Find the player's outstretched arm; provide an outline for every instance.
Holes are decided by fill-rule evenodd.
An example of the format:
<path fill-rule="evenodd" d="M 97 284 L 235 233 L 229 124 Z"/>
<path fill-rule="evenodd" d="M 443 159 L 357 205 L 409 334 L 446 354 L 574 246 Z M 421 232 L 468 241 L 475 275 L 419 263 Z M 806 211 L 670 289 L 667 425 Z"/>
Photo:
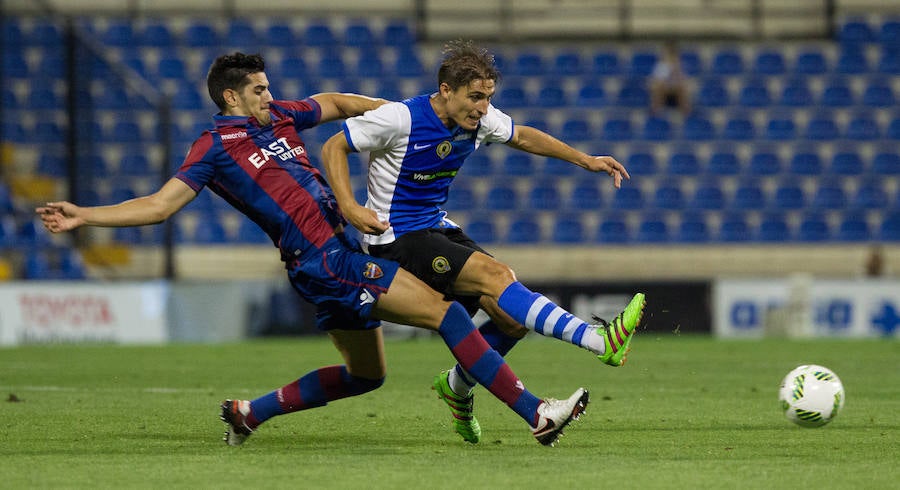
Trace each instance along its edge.
<path fill-rule="evenodd" d="M 593 172 L 605 172 L 613 178 L 615 187 L 619 188 L 623 179 L 630 179 L 630 176 L 624 166 L 612 156 L 595 156 L 589 155 L 572 147 L 564 142 L 540 130 L 527 126 L 516 126 L 512 139 L 508 142 L 509 146 L 534 154 L 555 158 L 567 161 Z"/>
<path fill-rule="evenodd" d="M 321 123 L 357 116 L 374 109 L 388 102 L 384 99 L 374 98 L 357 94 L 341 93 L 319 93 L 311 97 L 319 103 L 321 110 Z"/>
<path fill-rule="evenodd" d="M 364 207 L 356 201 L 350 180 L 349 171 L 348 155 L 352 150 L 347 142 L 343 132 L 339 132 L 331 137 L 323 146 L 322 153 L 323 166 L 326 172 L 327 179 L 331 186 L 340 209 L 349 222 L 362 233 L 378 235 L 386 231 L 389 226 L 387 222 L 380 221 L 375 211 Z"/>
<path fill-rule="evenodd" d="M 56 233 L 72 230 L 81 226 L 120 227 L 154 224 L 162 222 L 196 197 L 196 192 L 179 179 L 172 178 L 156 193 L 107 206 L 82 207 L 66 201 L 51 202 L 34 210 L 40 217 L 44 226 L 51 232 Z"/>

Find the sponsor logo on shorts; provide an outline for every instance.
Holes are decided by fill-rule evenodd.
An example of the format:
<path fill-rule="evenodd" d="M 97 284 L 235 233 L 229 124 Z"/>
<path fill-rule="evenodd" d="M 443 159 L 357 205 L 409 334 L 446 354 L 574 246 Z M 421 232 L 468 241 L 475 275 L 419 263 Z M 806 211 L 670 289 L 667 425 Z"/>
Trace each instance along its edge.
<path fill-rule="evenodd" d="M 374 295 L 367 290 L 363 289 L 359 296 L 360 306 L 366 305 L 367 304 L 374 303 L 375 299 Z"/>
<path fill-rule="evenodd" d="M 363 274 L 365 278 L 372 279 L 377 279 L 383 277 L 383 272 L 379 265 L 372 262 L 366 262 L 366 268 Z"/>
<path fill-rule="evenodd" d="M 440 273 L 446 273 L 450 271 L 451 267 L 448 259 L 442 256 L 438 256 L 433 259 L 432 263 L 432 267 L 435 272 Z"/>

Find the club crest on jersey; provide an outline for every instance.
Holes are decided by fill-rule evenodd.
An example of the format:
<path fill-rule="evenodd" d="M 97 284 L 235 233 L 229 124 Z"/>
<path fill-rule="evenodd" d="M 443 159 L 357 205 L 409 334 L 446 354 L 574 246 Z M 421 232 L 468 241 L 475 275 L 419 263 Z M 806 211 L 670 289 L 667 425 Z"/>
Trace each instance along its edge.
<path fill-rule="evenodd" d="M 446 157 L 451 153 L 452 149 L 452 144 L 448 141 L 442 141 L 437 147 L 436 151 L 438 156 L 442 159 Z"/>
<path fill-rule="evenodd" d="M 372 279 L 377 279 L 383 277 L 383 272 L 379 265 L 372 262 L 366 262 L 366 268 L 363 274 L 365 278 Z"/>
<path fill-rule="evenodd" d="M 448 259 L 442 256 L 438 256 L 433 259 L 432 267 L 435 272 L 443 274 L 448 272 L 452 269 L 448 260 Z"/>

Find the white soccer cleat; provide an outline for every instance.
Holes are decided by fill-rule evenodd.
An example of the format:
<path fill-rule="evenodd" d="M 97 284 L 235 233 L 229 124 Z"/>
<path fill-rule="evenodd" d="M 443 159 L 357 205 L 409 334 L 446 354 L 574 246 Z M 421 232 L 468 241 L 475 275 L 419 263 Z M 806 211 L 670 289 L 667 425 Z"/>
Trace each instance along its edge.
<path fill-rule="evenodd" d="M 240 445 L 250 436 L 253 431 L 246 424 L 246 418 L 250 412 L 250 402 L 246 400 L 225 400 L 221 406 L 221 412 L 220 419 L 226 423 L 227 427 L 224 437 L 224 441 L 230 446 L 236 446 Z"/>
<path fill-rule="evenodd" d="M 537 426 L 532 428 L 532 433 L 540 444 L 547 446 L 553 446 L 561 435 L 564 428 L 573 420 L 578 420 L 589 402 L 589 392 L 583 388 L 579 388 L 572 396 L 565 400 L 558 400 L 550 398 L 545 399 L 537 408 L 538 418 Z"/>

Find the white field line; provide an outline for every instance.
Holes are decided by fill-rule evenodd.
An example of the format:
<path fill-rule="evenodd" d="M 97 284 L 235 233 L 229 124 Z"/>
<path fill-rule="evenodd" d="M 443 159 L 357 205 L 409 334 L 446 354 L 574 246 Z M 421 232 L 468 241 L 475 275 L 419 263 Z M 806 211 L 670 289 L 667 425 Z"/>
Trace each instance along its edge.
<path fill-rule="evenodd" d="M 182 388 L 162 387 L 132 388 L 125 387 L 117 388 L 101 388 L 54 386 L 18 385 L 20 386 L 0 386 L 0 392 L 56 392 L 79 393 L 107 393 L 132 392 L 163 394 L 188 394 L 207 393 L 220 391 L 230 393 L 236 392 L 243 393 L 256 392 L 247 388 L 223 390 L 211 388 Z"/>

